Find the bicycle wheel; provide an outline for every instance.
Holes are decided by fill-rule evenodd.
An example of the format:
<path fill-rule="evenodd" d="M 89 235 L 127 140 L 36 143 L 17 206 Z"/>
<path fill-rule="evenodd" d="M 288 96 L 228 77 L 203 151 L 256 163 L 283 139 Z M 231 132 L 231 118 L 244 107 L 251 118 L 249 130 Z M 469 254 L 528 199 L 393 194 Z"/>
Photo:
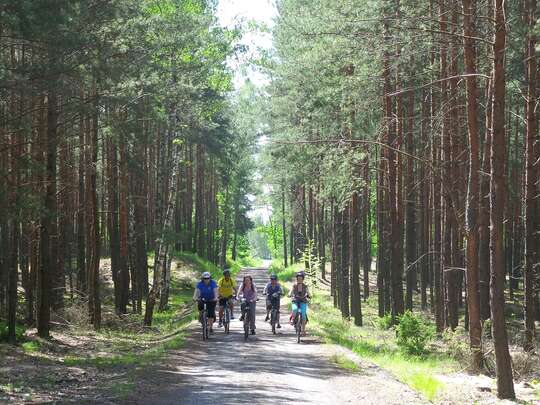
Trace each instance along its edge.
<path fill-rule="evenodd" d="M 246 311 L 245 315 L 244 316 L 244 337 L 245 341 L 247 341 L 249 336 L 249 327 L 250 319 L 249 311 Z"/>
<path fill-rule="evenodd" d="M 271 314 L 271 321 L 272 333 L 275 334 L 276 334 L 276 320 L 277 314 L 275 309 L 272 309 Z"/>
<path fill-rule="evenodd" d="M 225 308 L 224 321 L 224 329 L 226 334 L 229 334 L 230 316 L 230 310 L 228 306 Z"/>
<path fill-rule="evenodd" d="M 208 330 L 207 332 L 208 327 L 208 323 L 207 319 L 206 310 L 203 310 L 203 314 L 201 318 L 202 330 L 202 337 L 203 341 L 208 339 Z"/>

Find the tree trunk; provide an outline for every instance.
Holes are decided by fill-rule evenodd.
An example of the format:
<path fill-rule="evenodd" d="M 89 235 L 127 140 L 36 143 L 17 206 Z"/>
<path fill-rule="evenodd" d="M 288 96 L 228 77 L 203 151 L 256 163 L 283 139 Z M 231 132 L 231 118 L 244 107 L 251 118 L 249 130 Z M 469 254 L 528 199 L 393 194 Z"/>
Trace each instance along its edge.
<path fill-rule="evenodd" d="M 534 350 L 535 328 L 535 305 L 534 301 L 535 277 L 539 272 L 540 267 L 538 250 L 540 245 L 539 212 L 540 205 L 538 201 L 538 162 L 540 158 L 540 153 L 536 112 L 537 98 L 537 73 L 536 36 L 535 32 L 536 20 L 536 0 L 527 0 L 526 16 L 529 30 L 527 40 L 527 84 L 526 117 L 527 121 L 526 130 L 526 138 L 525 191 L 525 215 L 524 219 L 525 229 L 525 239 L 524 288 L 525 308 L 524 312 L 525 320 L 525 333 L 524 350 L 529 351 Z"/>
<path fill-rule="evenodd" d="M 499 398 L 510 399 L 515 399 L 511 360 L 508 345 L 508 339 L 504 313 L 505 303 L 504 290 L 505 266 L 503 246 L 503 232 L 504 208 L 506 197 L 505 163 L 506 159 L 505 110 L 505 68 L 504 64 L 506 41 L 506 22 L 504 6 L 504 0 L 494 0 L 494 7 L 495 35 L 493 47 L 494 62 L 493 67 L 493 88 L 492 125 L 491 166 L 490 193 L 490 253 L 491 275 L 490 283 L 491 303 L 491 316 L 496 359 L 497 377 L 497 393 Z"/>
<path fill-rule="evenodd" d="M 475 57 L 475 51 L 472 37 L 476 35 L 476 31 L 473 27 L 471 21 L 476 11 L 475 0 L 462 0 L 463 12 L 464 44 L 464 55 L 466 79 L 467 103 L 467 115 L 469 146 L 469 173 L 467 197 L 466 222 L 467 233 L 466 256 L 467 269 L 466 273 L 467 285 L 467 297 L 469 324 L 470 345 L 473 357 L 473 364 L 477 369 L 481 369 L 483 365 L 483 355 L 481 342 L 482 330 L 480 322 L 478 248 L 478 221 L 479 187 L 479 145 L 477 117 L 478 113 L 477 100 L 477 89 Z"/>

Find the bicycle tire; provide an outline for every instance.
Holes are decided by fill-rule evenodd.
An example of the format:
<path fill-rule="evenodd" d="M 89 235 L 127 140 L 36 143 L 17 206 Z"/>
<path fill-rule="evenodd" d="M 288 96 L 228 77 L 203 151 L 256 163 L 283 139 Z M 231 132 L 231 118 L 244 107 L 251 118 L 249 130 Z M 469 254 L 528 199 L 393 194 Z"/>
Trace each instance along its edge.
<path fill-rule="evenodd" d="M 228 306 L 225 309 L 224 325 L 224 329 L 226 334 L 229 334 L 230 316 L 230 314 Z"/>
<path fill-rule="evenodd" d="M 244 318 L 244 337 L 245 341 L 247 341 L 249 337 L 249 322 L 250 324 L 249 310 L 247 310 L 245 315 Z"/>
<path fill-rule="evenodd" d="M 274 309 L 272 309 L 271 316 L 271 325 L 273 334 L 276 334 L 276 319 L 277 311 Z"/>
<path fill-rule="evenodd" d="M 207 340 L 208 338 L 208 330 L 207 332 L 208 326 L 207 327 L 208 322 L 207 317 L 205 313 L 204 312 L 202 318 L 201 322 L 202 326 L 202 331 L 203 341 Z M 204 309 L 203 311 L 205 311 Z"/>

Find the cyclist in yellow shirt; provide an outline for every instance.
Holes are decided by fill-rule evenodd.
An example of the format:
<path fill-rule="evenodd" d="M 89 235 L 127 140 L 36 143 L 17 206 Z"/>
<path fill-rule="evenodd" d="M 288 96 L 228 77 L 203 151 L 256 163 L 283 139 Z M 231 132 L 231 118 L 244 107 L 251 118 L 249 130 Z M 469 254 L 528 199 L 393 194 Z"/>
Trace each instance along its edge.
<path fill-rule="evenodd" d="M 230 299 L 231 313 L 231 319 L 234 319 L 233 314 L 233 304 L 231 298 L 237 294 L 237 285 L 235 280 L 231 276 L 230 269 L 226 268 L 223 272 L 223 276 L 218 281 L 219 307 L 219 322 L 218 327 L 222 327 L 223 324 L 222 321 L 225 307 Z"/>

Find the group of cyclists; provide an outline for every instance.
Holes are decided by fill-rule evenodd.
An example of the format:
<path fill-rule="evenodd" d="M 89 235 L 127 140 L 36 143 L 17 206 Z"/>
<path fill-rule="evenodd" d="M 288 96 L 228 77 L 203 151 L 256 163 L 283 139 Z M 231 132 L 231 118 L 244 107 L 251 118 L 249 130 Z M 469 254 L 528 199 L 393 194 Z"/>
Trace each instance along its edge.
<path fill-rule="evenodd" d="M 206 305 L 208 328 L 210 334 L 214 333 L 213 328 L 216 318 L 216 305 L 219 304 L 218 321 L 218 328 L 223 327 L 223 319 L 224 309 L 228 304 L 232 320 L 233 318 L 234 301 L 238 298 L 243 298 L 242 302 L 240 322 L 248 311 L 250 333 L 255 336 L 256 322 L 256 316 L 257 288 L 250 275 L 244 276 L 241 285 L 237 289 L 237 283 L 231 276 L 231 270 L 226 268 L 218 281 L 213 280 L 209 272 L 204 272 L 194 291 L 193 299 L 198 303 L 198 309 L 200 316 Z M 305 272 L 297 272 L 295 282 L 289 294 L 292 301 L 292 311 L 289 321 L 292 325 L 299 311 L 302 320 L 301 331 L 302 336 L 306 336 L 307 305 L 310 297 L 308 286 L 304 283 L 305 277 Z M 279 311 L 280 299 L 285 293 L 276 275 L 272 274 L 262 293 L 266 296 L 266 315 L 265 322 L 269 321 L 269 315 L 273 305 L 277 310 L 277 328 L 281 328 Z"/>

